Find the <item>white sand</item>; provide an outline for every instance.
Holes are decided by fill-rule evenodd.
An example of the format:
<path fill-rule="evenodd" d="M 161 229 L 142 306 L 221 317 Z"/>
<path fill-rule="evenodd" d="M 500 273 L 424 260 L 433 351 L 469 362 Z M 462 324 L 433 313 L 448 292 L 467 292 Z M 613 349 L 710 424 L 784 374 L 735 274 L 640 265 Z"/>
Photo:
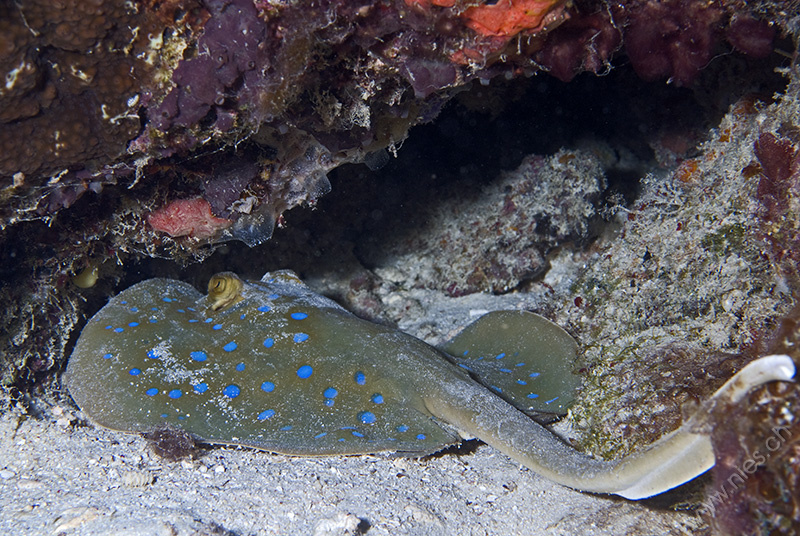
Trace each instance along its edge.
<path fill-rule="evenodd" d="M 558 535 L 691 534 L 701 523 L 689 514 L 655 512 L 640 503 L 580 493 L 552 483 L 523 468 L 489 446 L 482 445 L 472 454 L 441 456 L 423 460 L 368 456 L 312 458 L 291 458 L 247 449 L 212 448 L 195 461 L 168 462 L 153 455 L 143 438 L 82 425 L 71 408 L 65 404 L 48 409 L 40 420 L 11 413 L 0 420 L 0 534 L 14 535 L 203 535 L 207 534 L 280 535 L 486 535 L 539 534 Z"/>

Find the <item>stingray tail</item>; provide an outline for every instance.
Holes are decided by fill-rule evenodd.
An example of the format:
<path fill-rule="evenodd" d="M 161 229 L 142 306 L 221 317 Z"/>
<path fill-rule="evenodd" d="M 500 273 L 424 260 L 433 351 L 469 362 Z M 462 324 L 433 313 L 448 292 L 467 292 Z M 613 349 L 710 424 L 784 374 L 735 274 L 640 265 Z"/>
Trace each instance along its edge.
<path fill-rule="evenodd" d="M 615 494 L 634 500 L 650 497 L 678 486 L 698 476 L 714 465 L 714 456 L 708 432 L 701 425 L 717 403 L 741 400 L 753 387 L 775 380 L 792 381 L 796 369 L 791 358 L 785 355 L 770 355 L 750 363 L 725 383 L 699 411 L 679 428 L 639 452 L 614 461 L 599 460 L 575 450 L 547 429 L 487 390 L 467 381 L 450 383 L 441 388 L 447 392 L 424 402 L 431 414 L 486 442 L 537 473 L 563 485 L 584 491 Z"/>

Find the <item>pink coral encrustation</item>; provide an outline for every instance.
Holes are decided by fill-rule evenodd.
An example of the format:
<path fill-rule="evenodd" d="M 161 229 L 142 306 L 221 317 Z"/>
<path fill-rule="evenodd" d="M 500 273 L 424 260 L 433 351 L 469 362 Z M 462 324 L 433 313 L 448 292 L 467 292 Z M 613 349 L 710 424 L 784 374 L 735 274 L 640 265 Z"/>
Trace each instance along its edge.
<path fill-rule="evenodd" d="M 192 238 L 204 239 L 213 237 L 220 231 L 230 226 L 233 222 L 227 219 L 218 217 L 213 214 L 209 202 L 202 198 L 198 197 L 191 199 L 178 199 L 151 213 L 147 217 L 147 221 L 154 230 L 165 233 L 173 237 L 181 237 L 186 236 Z"/>

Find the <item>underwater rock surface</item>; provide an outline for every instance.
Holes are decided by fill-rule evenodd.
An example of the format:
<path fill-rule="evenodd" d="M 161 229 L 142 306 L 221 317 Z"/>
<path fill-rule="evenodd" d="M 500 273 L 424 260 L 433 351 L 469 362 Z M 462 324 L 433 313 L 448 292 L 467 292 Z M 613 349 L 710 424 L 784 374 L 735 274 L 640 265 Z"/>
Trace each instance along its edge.
<path fill-rule="evenodd" d="M 576 441 L 596 454 L 615 457 L 680 424 L 682 408 L 709 393 L 749 359 L 766 351 L 791 313 L 797 287 L 798 188 L 797 83 L 790 59 L 798 16 L 793 2 L 637 2 L 623 2 L 620 13 L 594 1 L 546 2 L 544 18 L 516 26 L 492 26 L 475 2 L 391 2 L 336 11 L 342 17 L 329 24 L 327 14 L 340 3 L 317 3 L 305 14 L 291 6 L 243 2 L 65 2 L 61 12 L 33 0 L 0 7 L 0 66 L 9 85 L 0 93 L 0 140 L 3 144 L 0 249 L 2 253 L 2 381 L 7 403 L 21 404 L 52 390 L 53 377 L 86 319 L 120 289 L 149 276 L 176 276 L 179 267 L 132 262 L 154 255 L 203 264 L 186 277 L 196 283 L 212 271 L 277 262 L 271 268 L 316 266 L 313 280 L 383 321 L 415 325 L 421 338 L 446 334 L 426 310 L 452 282 L 451 296 L 478 290 L 535 294 L 536 299 L 519 298 L 562 324 L 585 345 L 586 385 L 573 415 Z M 613 143 L 595 152 L 607 182 L 597 196 L 589 194 L 591 211 L 607 220 L 590 222 L 588 243 L 576 227 L 566 235 L 548 234 L 535 247 L 507 239 L 507 256 L 487 250 L 490 218 L 467 232 L 458 214 L 442 222 L 451 228 L 440 258 L 430 258 L 444 230 L 428 227 L 417 256 L 412 247 L 368 257 L 364 240 L 382 221 L 358 192 L 348 210 L 294 234 L 290 243 L 257 246 L 250 257 L 236 246 L 219 248 L 219 240 L 237 239 L 256 245 L 286 225 L 305 221 L 286 209 L 299 203 L 319 206 L 348 171 L 339 166 L 401 145 L 411 125 L 432 121 L 459 90 L 458 105 L 479 102 L 489 114 L 519 105 L 497 81 L 514 83 L 544 65 L 555 78 L 580 83 L 579 72 L 623 71 L 629 67 L 661 89 L 666 79 L 719 113 L 694 122 L 673 100 L 657 101 L 652 123 L 676 122 L 661 130 L 617 111 L 608 95 L 586 94 L 595 111 L 582 116 L 525 116 L 541 136 L 560 140 L 554 149 L 527 148 L 531 160 L 552 158 L 558 148 L 589 158 L 587 146 L 561 136 L 566 125 L 622 114 L 632 131 L 652 129 L 631 145 Z M 796 490 L 794 458 L 780 455 L 746 485 L 731 505 L 782 527 L 792 522 L 787 501 L 779 513 L 769 498 Z M 509 139 L 526 137 L 503 122 L 465 142 L 462 131 L 438 148 L 441 153 L 511 153 Z M 732 439 L 775 423 L 746 416 L 733 435 L 717 431 L 718 454 L 734 461 L 718 479 L 725 482 L 756 445 Z M 244 23 L 277 51 L 262 74 L 237 58 L 217 56 L 219 68 L 204 59 L 228 45 L 225 35 L 254 62 L 267 61 L 265 52 L 232 27 L 252 10 Z M 794 407 L 790 392 L 756 396 L 765 415 L 777 417 Z M 586 198 L 556 180 L 547 187 L 558 211 Z M 765 56 L 790 85 L 777 84 L 745 59 Z M 486 182 L 521 165 L 518 157 L 485 165 Z M 553 96 L 540 72 L 528 84 L 548 105 Z M 188 201 L 195 203 L 188 225 L 169 236 Z M 465 175 L 482 166 L 464 157 L 450 167 Z M 375 175 L 366 183 L 379 197 L 394 195 Z M 460 207 L 468 194 L 453 188 L 445 206 Z M 251 88 L 270 83 L 270 99 L 257 101 Z M 652 148 L 658 167 L 638 152 L 639 141 Z M 71 278 L 92 273 L 90 289 L 78 288 Z M 342 264 L 328 263 L 334 253 L 359 251 Z M 372 224 L 352 232 L 360 210 Z M 498 2 L 495 13 L 521 4 Z M 698 45 L 684 56 L 674 52 L 690 44 Z M 619 181 L 622 168 L 631 182 Z"/>
<path fill-rule="evenodd" d="M 268 239 L 279 216 L 294 205 L 313 203 L 328 190 L 326 173 L 345 162 L 361 162 L 374 152 L 399 147 L 412 126 L 432 120 L 452 96 L 473 81 L 516 78 L 546 71 L 566 82 L 581 72 L 605 73 L 617 57 L 627 57 L 641 78 L 690 85 L 718 50 L 728 48 L 757 59 L 770 54 L 777 27 L 784 30 L 791 16 L 773 1 L 708 3 L 701 0 L 629 0 L 608 6 L 600 0 L 570 3 L 559 0 L 480 2 L 476 0 L 357 2 L 325 0 L 297 3 L 274 3 L 245 0 L 121 1 L 64 2 L 57 10 L 38 0 L 28 0 L 0 7 L 2 34 L 0 68 L 7 85 L 0 95 L 0 175 L 3 187 L 0 226 L 33 219 L 48 220 L 84 195 L 97 195 L 106 188 L 135 206 L 127 223 L 134 228 L 153 210 L 200 194 L 212 205 L 215 216 L 239 220 L 250 232 L 214 233 L 203 240 L 239 239 L 253 246 Z M 223 197 L 203 185 L 242 160 L 254 170 Z M 160 237 L 158 226 L 146 229 L 147 253 L 154 253 L 159 237 L 174 247 L 192 250 L 194 242 Z M 111 215 L 93 214 L 90 218 L 113 224 Z"/>
<path fill-rule="evenodd" d="M 444 290 L 453 297 L 481 291 L 506 292 L 546 271 L 546 253 L 564 242 L 589 238 L 589 224 L 597 212 L 595 205 L 606 185 L 603 169 L 597 156 L 587 151 L 561 151 L 546 158 L 531 155 L 525 158 L 518 168 L 504 174 L 489 186 L 462 196 L 455 192 L 435 192 L 447 201 L 416 213 L 414 219 L 388 231 L 391 237 L 377 236 L 358 246 L 357 253 L 381 277 L 404 287 L 417 286 Z M 408 267 L 407 273 L 396 270 L 397 264 Z M 469 250 L 471 255 L 461 255 Z"/>

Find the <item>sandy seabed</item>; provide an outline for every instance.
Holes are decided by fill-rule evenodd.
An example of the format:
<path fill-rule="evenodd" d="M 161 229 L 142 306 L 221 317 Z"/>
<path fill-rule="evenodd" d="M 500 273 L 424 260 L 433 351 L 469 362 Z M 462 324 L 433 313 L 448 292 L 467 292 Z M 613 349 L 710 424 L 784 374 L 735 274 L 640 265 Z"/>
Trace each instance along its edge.
<path fill-rule="evenodd" d="M 654 511 L 643 504 L 573 491 L 543 479 L 483 443 L 473 453 L 446 454 L 421 460 L 375 456 L 293 458 L 247 449 L 220 447 L 204 450 L 196 461 L 170 462 L 155 456 L 141 437 L 78 424 L 72 409 L 56 406 L 39 419 L 8 413 L 0 421 L 0 533 L 23 535 L 302 535 L 327 536 L 351 534 L 384 535 L 566 535 L 691 534 L 703 524 L 691 514 Z"/>

